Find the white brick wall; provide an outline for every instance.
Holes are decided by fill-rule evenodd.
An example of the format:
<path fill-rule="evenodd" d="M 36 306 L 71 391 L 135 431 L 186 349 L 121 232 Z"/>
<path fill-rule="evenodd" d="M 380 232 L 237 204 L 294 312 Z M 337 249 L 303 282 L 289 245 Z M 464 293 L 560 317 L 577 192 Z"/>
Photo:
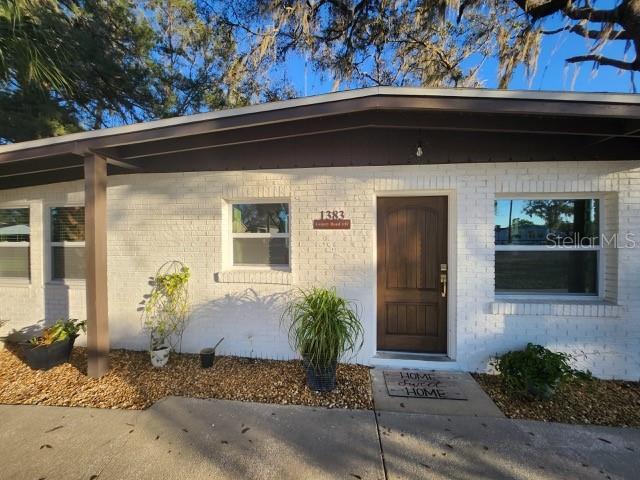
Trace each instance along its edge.
<path fill-rule="evenodd" d="M 108 194 L 108 247 L 110 332 L 113 347 L 145 349 L 148 341 L 141 332 L 138 305 L 148 288 L 148 279 L 164 261 L 177 258 L 192 267 L 191 289 L 194 311 L 184 344 L 185 350 L 196 351 L 223 336 L 222 353 L 283 358 L 293 356 L 279 322 L 282 305 L 293 288 L 315 286 L 336 286 L 342 294 L 359 302 L 367 332 L 364 348 L 357 360 L 367 363 L 375 353 L 375 247 L 376 195 L 451 193 L 454 242 L 450 253 L 452 294 L 450 354 L 462 369 L 484 370 L 491 356 L 532 341 L 578 355 L 580 365 L 603 377 L 640 379 L 640 259 L 637 248 L 605 251 L 606 298 L 612 305 L 585 306 L 579 302 L 510 302 L 497 300 L 494 293 L 494 201 L 496 194 L 588 192 L 604 194 L 603 208 L 608 219 L 604 230 L 640 235 L 640 162 L 578 162 L 333 168 L 246 172 L 225 172 L 110 176 Z M 50 260 L 43 241 L 43 219 L 51 206 L 82 202 L 82 182 L 67 183 L 0 192 L 0 205 L 30 205 L 32 212 L 32 281 L 30 285 L 0 284 L 0 318 L 11 320 L 4 332 L 63 316 L 85 318 L 83 285 L 54 285 L 47 282 L 46 263 Z M 272 198 L 289 199 L 291 212 L 291 272 L 230 271 L 226 204 L 230 201 Z M 325 231 L 312 229 L 312 221 L 321 209 L 341 209 L 352 222 L 352 230 Z"/>

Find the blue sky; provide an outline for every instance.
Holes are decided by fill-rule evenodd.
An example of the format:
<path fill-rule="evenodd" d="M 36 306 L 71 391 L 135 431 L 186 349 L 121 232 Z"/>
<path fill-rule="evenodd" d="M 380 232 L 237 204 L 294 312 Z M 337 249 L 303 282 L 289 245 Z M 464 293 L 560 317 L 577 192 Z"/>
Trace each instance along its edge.
<path fill-rule="evenodd" d="M 531 79 L 527 76 L 523 68 L 518 69 L 509 87 L 513 89 L 598 92 L 615 92 L 632 93 L 631 74 L 611 67 L 601 67 L 595 70 L 592 63 L 568 65 L 564 60 L 569 57 L 588 53 L 593 41 L 587 40 L 573 33 L 564 32 L 556 35 L 545 36 L 542 41 L 542 46 L 537 70 Z M 285 65 L 287 79 L 293 83 L 299 95 L 305 95 L 305 61 L 300 55 L 290 55 Z M 330 92 L 332 88 L 332 78 L 322 78 L 309 67 L 306 72 L 306 95 L 312 95 Z M 480 78 L 488 89 L 497 87 L 496 62 L 489 59 L 481 70 Z M 601 53 L 619 59 L 625 59 L 624 42 L 610 42 Z M 546 29 L 553 29 L 563 25 L 561 18 L 547 22 Z M 614 2 L 607 0 L 598 2 L 599 7 L 605 8 Z M 640 89 L 640 75 L 636 74 L 636 84 Z M 626 53 L 628 57 L 634 54 L 633 49 Z"/>
<path fill-rule="evenodd" d="M 610 67 L 601 67 L 596 70 L 593 69 L 593 63 L 585 63 L 581 65 L 569 65 L 564 60 L 570 56 L 586 54 L 592 42 L 572 33 L 565 33 L 558 35 L 544 37 L 537 71 L 532 80 L 527 78 L 521 68 L 509 88 L 518 89 L 578 91 L 617 92 L 630 93 L 632 88 L 630 73 Z M 604 51 L 607 55 L 620 59 L 624 59 L 624 42 L 610 42 Z M 495 74 L 490 80 L 490 86 L 495 86 Z M 633 55 L 632 51 L 628 54 Z"/>

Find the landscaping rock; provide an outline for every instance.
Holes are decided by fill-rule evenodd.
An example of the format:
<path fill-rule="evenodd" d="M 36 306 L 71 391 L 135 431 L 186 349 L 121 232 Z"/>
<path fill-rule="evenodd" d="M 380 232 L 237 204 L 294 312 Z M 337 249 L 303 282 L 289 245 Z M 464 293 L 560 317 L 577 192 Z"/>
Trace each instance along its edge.
<path fill-rule="evenodd" d="M 558 388 L 554 397 L 546 401 L 531 401 L 515 398 L 507 393 L 502 385 L 500 375 L 473 374 L 476 380 L 508 418 L 526 419 L 574 424 L 640 427 L 640 382 L 604 380 L 593 379 L 567 382 Z"/>
<path fill-rule="evenodd" d="M 322 394 L 311 391 L 306 387 L 304 370 L 301 361 L 280 361 L 251 359 L 236 357 L 217 357 L 212 368 L 201 369 L 198 355 L 184 354 L 172 354 L 168 365 L 163 368 L 152 368 L 148 352 L 113 350 L 110 354 L 110 371 L 98 380 L 86 376 L 87 363 L 86 348 L 74 348 L 70 362 L 45 371 L 32 370 L 24 362 L 18 349 L 9 347 L 0 353 L 0 404 L 31 404 L 130 409 L 145 409 L 163 397 L 172 395 L 201 398 L 212 398 L 269 403 L 302 405 L 334 408 L 373 409 L 368 367 L 358 365 L 338 364 L 337 388 L 332 392 Z"/>

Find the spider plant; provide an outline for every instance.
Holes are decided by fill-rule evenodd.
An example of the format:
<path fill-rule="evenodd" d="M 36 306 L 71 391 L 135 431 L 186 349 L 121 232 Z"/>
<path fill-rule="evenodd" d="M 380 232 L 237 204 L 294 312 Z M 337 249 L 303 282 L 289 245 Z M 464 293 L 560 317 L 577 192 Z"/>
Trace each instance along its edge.
<path fill-rule="evenodd" d="M 309 291 L 300 290 L 300 296 L 295 299 L 288 305 L 283 313 L 282 321 L 290 320 L 289 333 L 289 340 L 292 347 L 300 353 L 308 364 L 318 371 L 333 367 L 339 359 L 349 352 L 354 355 L 359 351 L 363 343 L 363 329 L 357 307 L 354 303 L 339 297 L 335 289 L 315 288 Z"/>
<path fill-rule="evenodd" d="M 86 332 L 86 322 L 75 319 L 59 319 L 56 323 L 44 329 L 40 335 L 32 338 L 27 342 L 21 343 L 25 361 L 32 369 L 46 370 L 55 366 L 69 361 L 75 341 L 81 331 Z"/>
<path fill-rule="evenodd" d="M 65 340 L 69 338 L 75 339 L 81 330 L 84 332 L 86 331 L 86 321 L 79 321 L 76 319 L 59 319 L 55 324 L 45 329 L 40 336 L 34 337 L 29 340 L 29 343 L 34 347 L 39 347 L 48 346 L 56 342 Z"/>

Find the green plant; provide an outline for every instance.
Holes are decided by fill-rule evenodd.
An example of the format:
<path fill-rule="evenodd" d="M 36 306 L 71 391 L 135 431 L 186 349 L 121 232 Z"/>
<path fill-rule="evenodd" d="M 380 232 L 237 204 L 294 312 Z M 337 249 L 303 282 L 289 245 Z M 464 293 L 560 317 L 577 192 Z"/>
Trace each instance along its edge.
<path fill-rule="evenodd" d="M 151 280 L 152 290 L 147 297 L 143 311 L 143 318 L 144 328 L 150 333 L 150 346 L 151 350 L 168 345 L 175 351 L 177 345 L 181 351 L 182 338 L 188 322 L 190 311 L 188 284 L 190 277 L 190 269 L 180 261 L 172 261 L 163 264 Z"/>
<path fill-rule="evenodd" d="M 297 351 L 316 369 L 326 368 L 338 361 L 345 353 L 350 352 L 355 355 L 362 348 L 363 338 L 363 329 L 356 305 L 338 296 L 335 289 L 324 289 L 316 288 L 310 291 L 300 291 L 301 295 L 290 303 L 285 309 L 282 316 L 282 322 L 290 321 L 289 330 L 289 338 L 291 346 Z"/>
<path fill-rule="evenodd" d="M 76 319 L 59 319 L 55 324 L 45 329 L 41 335 L 39 336 L 32 337 L 29 342 L 32 346 L 37 347 L 50 345 L 55 342 L 65 340 L 68 338 L 75 338 L 79 333 L 81 329 L 84 333 L 86 330 L 86 321 L 79 321 Z"/>
<path fill-rule="evenodd" d="M 497 358 L 493 365 L 502 377 L 503 384 L 506 390 L 511 394 L 518 397 L 531 400 L 536 399 L 549 399 L 554 395 L 557 387 L 563 382 L 575 379 L 586 379 L 591 378 L 590 372 L 584 372 L 573 369 L 568 363 L 573 359 L 571 355 L 559 352 L 554 352 L 542 346 L 528 343 L 524 350 L 510 351 Z"/>

